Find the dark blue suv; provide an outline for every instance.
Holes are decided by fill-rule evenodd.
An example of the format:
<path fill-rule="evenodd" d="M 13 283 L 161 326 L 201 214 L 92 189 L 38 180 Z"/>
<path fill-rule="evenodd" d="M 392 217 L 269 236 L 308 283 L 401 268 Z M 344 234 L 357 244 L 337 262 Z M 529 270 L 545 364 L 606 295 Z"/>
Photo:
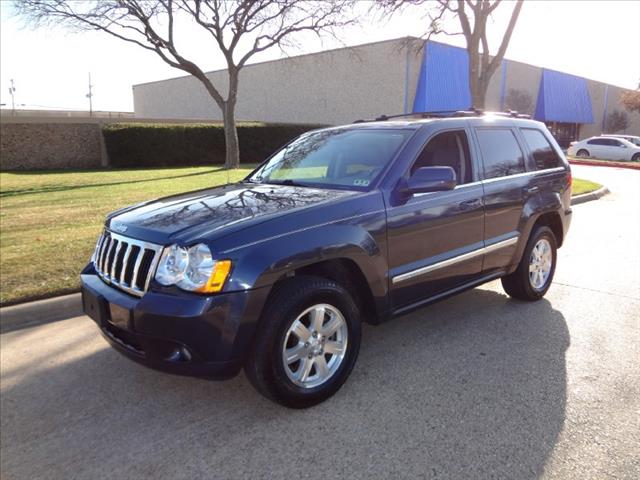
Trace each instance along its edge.
<path fill-rule="evenodd" d="M 115 349 L 140 363 L 172 373 L 217 378 L 235 376 L 243 367 L 250 381 L 265 396 L 290 407 L 307 407 L 327 399 L 341 387 L 354 365 L 360 346 L 361 322 L 377 323 L 499 277 L 508 295 L 527 302 L 540 299 L 550 287 L 556 266 L 556 250 L 563 244 L 570 222 L 571 170 L 559 147 L 542 123 L 509 115 L 459 112 L 446 118 L 430 115 L 358 123 L 306 133 L 282 148 L 240 183 L 167 197 L 120 210 L 109 216 L 92 259 L 82 273 L 84 309 Z"/>

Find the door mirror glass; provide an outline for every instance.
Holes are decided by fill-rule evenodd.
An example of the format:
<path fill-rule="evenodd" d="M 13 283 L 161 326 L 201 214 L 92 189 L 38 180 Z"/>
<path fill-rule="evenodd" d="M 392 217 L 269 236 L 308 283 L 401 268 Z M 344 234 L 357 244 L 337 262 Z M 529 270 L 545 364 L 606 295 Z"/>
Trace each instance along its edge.
<path fill-rule="evenodd" d="M 457 181 L 456 174 L 452 167 L 445 166 L 438 166 L 434 167 L 421 167 L 416 170 L 407 182 L 407 191 L 410 193 L 421 193 L 441 191 L 451 190 L 455 188 Z"/>

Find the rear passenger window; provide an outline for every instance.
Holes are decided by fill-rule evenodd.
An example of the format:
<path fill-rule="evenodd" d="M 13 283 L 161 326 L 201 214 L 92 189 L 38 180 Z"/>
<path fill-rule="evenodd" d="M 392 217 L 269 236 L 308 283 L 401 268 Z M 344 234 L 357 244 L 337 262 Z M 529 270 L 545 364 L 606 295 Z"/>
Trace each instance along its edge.
<path fill-rule="evenodd" d="M 457 183 L 459 185 L 471 182 L 472 178 L 471 162 L 466 132 L 462 130 L 444 132 L 436 135 L 428 142 L 414 163 L 411 169 L 411 176 L 418 169 L 422 167 L 443 166 L 450 166 L 456 173 Z"/>
<path fill-rule="evenodd" d="M 477 129 L 477 135 L 483 159 L 485 179 L 496 178 L 525 172 L 524 155 L 513 133 L 510 129 Z"/>
<path fill-rule="evenodd" d="M 561 160 L 554 149 L 541 131 L 533 129 L 521 129 L 522 133 L 529 148 L 533 156 L 538 170 L 554 168 L 561 166 Z"/>

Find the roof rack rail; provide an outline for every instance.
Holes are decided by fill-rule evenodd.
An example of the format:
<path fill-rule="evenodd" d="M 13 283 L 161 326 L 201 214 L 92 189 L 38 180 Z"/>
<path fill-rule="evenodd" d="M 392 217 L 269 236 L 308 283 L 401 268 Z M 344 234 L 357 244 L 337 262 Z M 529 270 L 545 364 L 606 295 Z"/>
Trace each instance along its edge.
<path fill-rule="evenodd" d="M 374 119 L 368 120 L 362 119 L 356 120 L 352 123 L 359 123 L 385 121 L 401 118 L 420 118 L 424 119 L 431 118 L 471 117 L 481 116 L 487 114 L 515 118 L 530 119 L 532 115 L 521 114 L 513 110 L 509 110 L 505 112 L 487 112 L 476 108 L 472 108 L 468 110 L 446 110 L 438 111 L 416 112 L 402 114 L 388 115 L 383 114 Z"/>
<path fill-rule="evenodd" d="M 398 118 L 438 118 L 474 116 L 478 116 L 483 114 L 482 110 L 476 109 L 472 109 L 468 110 L 447 110 L 435 111 L 415 112 L 400 114 L 389 115 L 383 114 L 374 119 L 368 120 L 360 119 L 353 122 L 353 123 L 357 123 L 381 121 L 385 121 Z"/>

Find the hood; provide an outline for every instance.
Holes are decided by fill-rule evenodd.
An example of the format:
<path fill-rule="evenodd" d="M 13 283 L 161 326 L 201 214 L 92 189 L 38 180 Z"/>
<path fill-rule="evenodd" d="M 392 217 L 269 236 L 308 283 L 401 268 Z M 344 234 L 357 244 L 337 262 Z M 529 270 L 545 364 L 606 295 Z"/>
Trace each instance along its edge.
<path fill-rule="evenodd" d="M 159 199 L 115 212 L 108 218 L 107 225 L 110 230 L 135 238 L 155 243 L 164 244 L 176 242 L 188 242 L 200 239 L 223 236 L 267 220 L 272 217 L 286 215 L 314 205 L 331 202 L 344 197 L 356 194 L 358 192 L 278 185 L 241 183 L 186 193 Z"/>

